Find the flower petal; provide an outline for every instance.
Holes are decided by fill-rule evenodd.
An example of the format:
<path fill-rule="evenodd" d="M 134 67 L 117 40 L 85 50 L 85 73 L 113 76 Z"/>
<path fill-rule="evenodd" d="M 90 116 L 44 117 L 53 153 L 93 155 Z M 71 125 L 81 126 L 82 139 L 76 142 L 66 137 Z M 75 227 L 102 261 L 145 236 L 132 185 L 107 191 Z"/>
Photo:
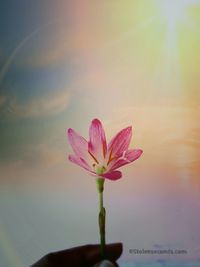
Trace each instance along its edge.
<path fill-rule="evenodd" d="M 69 155 L 69 157 L 68 157 L 70 161 L 76 164 L 89 171 L 92 172 L 92 169 L 91 168 L 84 159 L 80 158 L 79 158 L 75 155 Z"/>
<path fill-rule="evenodd" d="M 119 171 L 111 171 L 113 172 L 108 172 L 101 175 L 101 176 L 110 180 L 114 180 L 112 181 L 120 179 L 122 177 L 122 173 Z"/>
<path fill-rule="evenodd" d="M 108 146 L 108 151 L 107 155 L 108 159 L 107 164 L 109 164 L 114 158 L 119 157 L 123 154 L 123 152 L 127 150 L 131 140 L 132 134 L 132 128 L 131 126 L 124 129 L 123 129 L 117 134 L 113 137 Z"/>
<path fill-rule="evenodd" d="M 103 127 L 101 123 L 98 119 L 94 119 L 91 124 L 89 131 L 89 134 L 90 140 L 88 144 L 88 150 L 96 161 L 101 162 L 103 161 L 106 155 L 107 150 L 107 146 L 105 134 Z"/>
<path fill-rule="evenodd" d="M 68 134 L 68 138 L 69 142 L 71 145 L 74 152 L 77 156 L 79 158 L 85 159 L 87 161 L 89 155 L 88 152 L 88 143 L 83 137 L 76 133 L 73 129 L 69 128 L 67 134 Z"/>
<path fill-rule="evenodd" d="M 122 157 L 120 157 L 116 160 L 111 163 L 112 165 L 110 167 L 110 171 L 113 170 L 114 170 L 122 166 L 130 163 L 136 160 L 140 157 L 143 152 L 141 149 L 129 149 L 131 150 L 127 150 Z"/>
<path fill-rule="evenodd" d="M 143 150 L 139 149 L 129 149 L 131 150 L 127 150 L 126 154 L 125 152 L 125 157 L 131 162 L 135 161 L 136 160 L 140 157 L 143 152 Z"/>

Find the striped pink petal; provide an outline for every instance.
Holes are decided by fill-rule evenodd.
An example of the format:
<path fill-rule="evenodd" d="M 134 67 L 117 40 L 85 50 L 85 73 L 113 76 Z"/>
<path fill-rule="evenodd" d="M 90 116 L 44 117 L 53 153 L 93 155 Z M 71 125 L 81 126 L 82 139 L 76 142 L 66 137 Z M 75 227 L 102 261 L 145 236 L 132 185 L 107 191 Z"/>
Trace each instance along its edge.
<path fill-rule="evenodd" d="M 81 158 L 85 160 L 86 162 L 88 159 L 88 143 L 83 137 L 76 133 L 73 129 L 69 128 L 67 134 L 68 132 L 68 138 L 69 142 L 71 145 L 74 152 L 78 158 Z"/>
<path fill-rule="evenodd" d="M 79 158 L 75 155 L 69 155 L 69 157 L 68 157 L 70 161 L 76 164 L 89 171 L 92 172 L 92 169 L 91 168 L 84 159 L 80 158 Z"/>
<path fill-rule="evenodd" d="M 107 146 L 105 134 L 103 127 L 101 123 L 98 119 L 94 119 L 91 124 L 89 131 L 89 137 L 90 139 L 88 145 L 88 150 L 91 155 L 92 155 L 96 162 L 102 162 L 106 155 L 107 150 Z"/>
<path fill-rule="evenodd" d="M 108 172 L 101 175 L 103 177 L 110 180 L 114 180 L 112 181 L 120 179 L 122 177 L 122 173 L 119 171 L 111 171 L 113 172 Z"/>
<path fill-rule="evenodd" d="M 110 171 L 113 170 L 118 169 L 118 168 L 130 163 L 136 160 L 140 157 L 143 152 L 141 149 L 131 149 L 127 151 L 126 151 L 122 157 L 120 157 L 116 160 L 112 162 L 110 167 Z"/>
<path fill-rule="evenodd" d="M 89 131 L 89 143 L 81 136 L 72 129 L 68 129 L 68 138 L 73 150 L 76 155 L 70 155 L 69 158 L 70 161 L 80 166 L 90 172 L 94 176 L 112 180 L 117 180 L 122 177 L 122 173 L 116 169 L 124 165 L 128 164 L 132 162 L 140 157 L 142 153 L 142 149 L 134 149 L 128 150 L 132 135 L 132 127 L 128 127 L 123 129 L 114 136 L 107 147 L 106 139 L 104 130 L 100 120 L 94 119 L 91 123 Z M 106 171 L 105 174 L 101 172 Z"/>
<path fill-rule="evenodd" d="M 132 127 L 130 126 L 120 131 L 117 135 L 113 137 L 108 146 L 107 160 L 108 164 L 114 159 L 121 156 L 125 150 L 126 151 L 128 148 L 131 140 L 132 134 Z"/>

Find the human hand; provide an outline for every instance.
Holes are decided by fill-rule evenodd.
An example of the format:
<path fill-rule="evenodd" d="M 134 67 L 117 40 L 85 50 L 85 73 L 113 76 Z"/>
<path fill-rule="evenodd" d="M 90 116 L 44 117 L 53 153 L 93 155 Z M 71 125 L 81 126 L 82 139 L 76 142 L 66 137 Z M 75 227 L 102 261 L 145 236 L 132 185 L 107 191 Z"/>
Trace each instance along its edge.
<path fill-rule="evenodd" d="M 61 251 L 55 252 L 50 253 L 46 255 L 37 262 L 30 267 L 91 267 L 97 263 L 101 261 L 100 245 L 83 245 L 85 246 L 76 247 Z M 113 262 L 115 266 L 119 266 L 114 262 L 121 256 L 122 252 L 122 244 L 120 243 L 113 243 L 115 244 L 110 244 L 106 245 L 106 259 Z"/>

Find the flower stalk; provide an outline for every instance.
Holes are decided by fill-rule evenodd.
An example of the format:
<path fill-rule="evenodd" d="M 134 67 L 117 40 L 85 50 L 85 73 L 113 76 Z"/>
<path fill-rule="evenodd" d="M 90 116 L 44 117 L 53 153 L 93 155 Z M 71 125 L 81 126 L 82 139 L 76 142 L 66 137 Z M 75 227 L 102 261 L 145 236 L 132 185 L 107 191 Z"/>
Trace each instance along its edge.
<path fill-rule="evenodd" d="M 103 205 L 103 199 L 104 183 L 104 179 L 100 178 L 98 178 L 97 181 L 97 187 L 99 195 L 99 224 L 100 242 L 100 247 L 101 255 L 102 259 L 105 259 L 105 247 L 106 243 L 105 232 L 105 227 L 106 215 L 106 211 Z"/>
<path fill-rule="evenodd" d="M 132 135 L 132 127 L 128 126 L 120 131 L 112 138 L 108 144 L 107 144 L 105 132 L 103 127 L 101 121 L 97 119 L 93 119 L 89 128 L 89 138 L 88 142 L 84 137 L 81 136 L 70 127 L 67 132 L 69 142 L 72 147 L 74 154 L 69 155 L 69 160 L 73 163 L 78 165 L 86 170 L 91 174 L 96 177 L 97 186 L 99 197 L 99 219 L 100 247 L 102 259 L 103 261 L 106 257 L 106 235 L 105 231 L 106 217 L 106 211 L 104 207 L 103 199 L 104 183 L 105 179 L 116 181 L 122 177 L 122 172 L 117 169 L 132 162 L 138 159 L 141 155 L 143 151 L 140 149 L 129 149 L 130 144 Z"/>

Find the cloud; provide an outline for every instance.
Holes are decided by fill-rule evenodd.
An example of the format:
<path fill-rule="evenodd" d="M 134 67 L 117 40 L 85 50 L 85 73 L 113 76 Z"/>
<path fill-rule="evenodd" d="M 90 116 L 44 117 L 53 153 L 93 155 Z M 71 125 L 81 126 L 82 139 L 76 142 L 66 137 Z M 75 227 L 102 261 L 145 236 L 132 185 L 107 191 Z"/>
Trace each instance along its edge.
<path fill-rule="evenodd" d="M 5 184 L 25 185 L 29 185 L 30 183 L 41 184 L 43 183 L 49 186 L 51 182 L 55 185 L 60 178 L 60 182 L 67 177 L 71 167 L 70 163 L 67 160 L 67 155 L 65 149 L 60 148 L 54 145 L 42 143 L 34 145 L 28 145 L 24 147 L 24 151 L 23 155 L 19 155 L 18 158 L 11 161 L 0 162 L 0 168 L 1 174 L 0 181 L 0 185 Z"/>
<path fill-rule="evenodd" d="M 18 47 L 16 47 L 11 56 L 12 60 L 17 56 L 17 60 L 14 62 L 19 66 L 24 66 L 33 68 L 38 67 L 43 67 L 56 64 L 59 64 L 67 60 L 68 62 L 72 55 L 76 55 L 74 48 L 74 43 L 72 40 L 71 36 L 74 35 L 74 32 L 70 32 L 66 27 L 62 20 L 53 20 L 48 23 L 43 25 L 35 30 L 24 38 L 21 42 Z M 17 54 L 23 47 L 23 54 Z"/>
<path fill-rule="evenodd" d="M 36 67 L 43 67 L 51 65 L 58 64 L 62 63 L 65 60 L 70 58 L 72 53 L 71 48 L 70 50 L 69 44 L 70 43 L 65 40 L 63 41 L 58 41 L 57 43 L 53 41 L 48 43 L 45 48 L 46 49 L 42 48 L 38 49 L 39 51 L 33 53 L 27 57 L 23 57 L 22 59 L 18 60 L 17 64 L 20 66 L 20 65 L 24 66 L 23 65 L 35 68 Z"/>
<path fill-rule="evenodd" d="M 19 153 L 19 157 L 11 161 L 6 162 L 2 162 L 0 163 L 1 171 L 4 170 L 8 170 L 13 169 L 17 170 L 24 169 L 32 170 L 36 168 L 36 169 L 40 167 L 47 167 L 59 165 L 66 162 L 66 153 L 61 149 L 55 146 L 52 146 L 48 144 L 42 143 L 35 145 L 28 145 L 24 147 L 24 152 L 21 156 Z M 3 175 L 2 178 L 3 180 Z"/>
<path fill-rule="evenodd" d="M 38 166 L 42 165 L 49 166 L 54 166 L 58 164 L 63 163 L 66 161 L 66 156 L 62 150 L 58 148 L 45 144 L 39 144 L 36 146 L 29 146 L 26 148 L 26 152 L 24 157 L 22 160 L 23 164 L 30 166 Z"/>
<path fill-rule="evenodd" d="M 64 91 L 55 93 L 51 94 L 47 96 L 34 99 L 30 100 L 25 103 L 20 103 L 15 96 L 10 101 L 9 108 L 8 106 L 9 116 L 10 116 L 26 118 L 34 118 L 44 116 L 49 116 L 57 114 L 66 110 L 69 104 L 70 98 L 70 93 L 68 91 Z"/>
<path fill-rule="evenodd" d="M 4 105 L 6 101 L 6 96 L 1 96 L 0 94 L 0 107 Z"/>

